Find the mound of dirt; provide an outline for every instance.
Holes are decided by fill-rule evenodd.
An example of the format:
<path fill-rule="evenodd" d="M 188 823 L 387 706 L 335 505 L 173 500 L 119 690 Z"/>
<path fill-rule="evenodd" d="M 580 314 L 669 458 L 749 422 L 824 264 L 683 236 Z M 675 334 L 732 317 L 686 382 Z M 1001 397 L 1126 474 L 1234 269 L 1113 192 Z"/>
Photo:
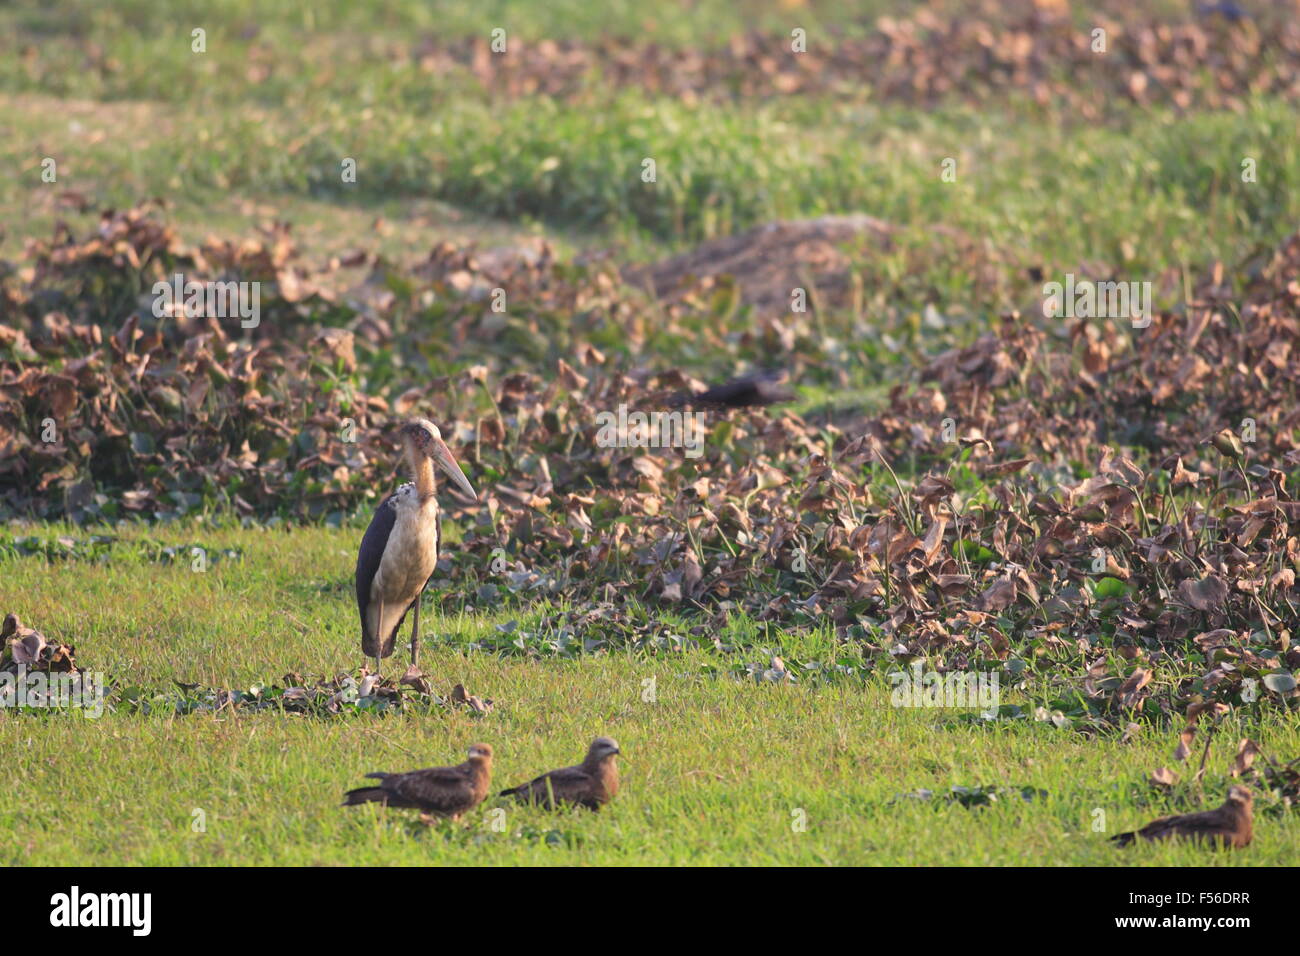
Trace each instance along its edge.
<path fill-rule="evenodd" d="M 733 236 L 711 240 L 689 251 L 648 266 L 631 267 L 623 273 L 628 282 L 651 291 L 661 300 L 673 300 L 714 285 L 723 276 L 734 282 L 744 303 L 763 313 L 789 313 L 793 289 L 802 288 L 831 304 L 844 304 L 850 288 L 850 268 L 854 249 L 869 245 L 878 249 L 887 242 L 893 230 L 889 224 L 864 214 L 823 216 L 815 219 L 774 221 Z"/>

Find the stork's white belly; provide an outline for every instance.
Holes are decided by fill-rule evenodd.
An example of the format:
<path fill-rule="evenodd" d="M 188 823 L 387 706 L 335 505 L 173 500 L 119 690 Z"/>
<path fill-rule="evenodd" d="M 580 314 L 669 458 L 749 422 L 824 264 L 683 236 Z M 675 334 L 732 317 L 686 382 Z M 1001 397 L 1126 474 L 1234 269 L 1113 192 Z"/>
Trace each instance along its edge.
<path fill-rule="evenodd" d="M 411 603 L 416 599 L 435 568 L 438 556 L 437 505 L 433 498 L 421 503 L 413 490 L 407 494 L 399 494 L 394 497 L 395 520 L 378 569 L 372 581 L 368 612 L 374 627 L 374 632 L 383 643 Z"/>

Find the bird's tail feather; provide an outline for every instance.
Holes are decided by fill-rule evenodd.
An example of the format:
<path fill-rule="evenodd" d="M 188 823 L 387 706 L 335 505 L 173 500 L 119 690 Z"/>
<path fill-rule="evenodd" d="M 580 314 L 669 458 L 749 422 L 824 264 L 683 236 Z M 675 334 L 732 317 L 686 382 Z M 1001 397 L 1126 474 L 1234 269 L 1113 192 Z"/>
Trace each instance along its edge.
<path fill-rule="evenodd" d="M 370 802 L 386 802 L 387 795 L 381 787 L 363 787 L 347 791 L 345 795 L 344 806 L 358 805 Z"/>

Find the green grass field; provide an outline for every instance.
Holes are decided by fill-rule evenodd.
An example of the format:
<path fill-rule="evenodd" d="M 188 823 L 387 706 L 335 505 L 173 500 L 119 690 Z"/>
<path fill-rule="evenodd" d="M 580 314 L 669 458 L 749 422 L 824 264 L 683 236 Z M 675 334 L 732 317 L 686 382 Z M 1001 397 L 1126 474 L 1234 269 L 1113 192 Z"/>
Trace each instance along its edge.
<path fill-rule="evenodd" d="M 1178 102 L 1153 80 L 1150 104 L 1101 95 L 1087 113 L 1031 89 L 960 85 L 932 101 L 853 83 L 789 97 L 754 91 L 767 66 L 729 61 L 698 90 L 645 89 L 618 71 L 620 50 L 715 57 L 748 31 L 785 38 L 798 25 L 816 42 L 870 37 L 884 18 L 916 14 L 1020 24 L 1028 5 L 772 0 L 665 2 L 252 2 L 21 0 L 0 7 L 0 165 L 0 282 L 24 281 L 24 247 L 62 223 L 87 236 L 103 211 L 157 196 L 186 241 L 247 238 L 269 220 L 287 220 L 306 263 L 361 249 L 408 268 L 444 239 L 493 246 L 544 236 L 566 263 L 596 253 L 639 264 L 774 220 L 861 211 L 893 226 L 890 246 L 853 264 L 864 291 L 855 305 L 803 319 L 783 352 L 755 333 L 754 313 L 723 298 L 675 311 L 630 297 L 554 316 L 549 299 L 511 307 L 534 322 L 504 339 L 474 331 L 452 348 L 449 306 L 400 313 L 398 342 L 360 348 L 360 370 L 311 367 L 313 388 L 396 393 L 487 364 L 491 383 L 521 372 L 552 379 L 558 342 L 595 341 L 620 370 L 673 367 L 712 380 L 770 360 L 804 369 L 792 410 L 831 448 L 865 417 L 891 410 L 890 390 L 949 349 L 970 345 L 1003 313 L 1040 307 L 1043 277 L 1074 271 L 1157 283 L 1158 307 L 1184 311 L 1196 278 L 1223 261 L 1229 293 L 1251 286 L 1259 264 L 1300 223 L 1300 148 L 1295 101 L 1276 89 L 1248 89 L 1231 110 Z M 479 600 L 461 559 L 457 583 L 426 594 L 422 667 L 440 696 L 458 684 L 495 704 L 481 717 L 462 709 L 306 716 L 269 709 L 175 713 L 178 684 L 235 690 L 281 683 L 288 672 L 323 681 L 362 666 L 351 575 L 369 509 L 323 524 L 237 519 L 215 502 L 225 490 L 205 474 L 183 520 L 81 526 L 17 516 L 0 534 L 0 609 L 75 647 L 79 667 L 105 676 L 113 706 L 102 716 L 0 712 L 0 745 L 8 759 L 0 806 L 0 862 L 11 865 L 746 865 L 1291 865 L 1300 846 L 1295 810 L 1261 798 L 1251 848 L 1233 853 L 1175 844 L 1116 850 L 1105 838 L 1164 814 L 1220 805 L 1239 741 L 1248 737 L 1282 764 L 1300 755 L 1294 700 L 1227 715 L 1212 734 L 1201 780 L 1202 732 L 1185 763 L 1173 759 L 1180 724 L 1168 718 L 1089 735 L 1049 719 L 1060 684 L 1081 685 L 1090 662 L 1063 653 L 1056 689 L 1003 672 L 1002 701 L 1026 716 L 982 721 L 971 711 L 893 706 L 883 665 L 854 667 L 866 654 L 834 626 L 776 624 L 736 611 L 721 635 L 725 649 L 613 645 L 586 652 L 502 638 L 566 607 L 563 598 Z M 338 807 L 364 773 L 459 762 L 474 741 L 496 748 L 495 790 L 577 760 L 596 734 L 616 736 L 624 751 L 622 794 L 601 813 L 549 813 L 490 799 L 459 824 L 420 825 L 412 812 Z M 558 93 L 481 81 L 463 53 L 500 26 L 531 49 L 548 40 L 575 45 L 599 63 Z M 932 468 L 955 474 L 967 513 L 998 510 L 994 481 L 958 460 L 938 465 L 909 445 L 886 471 L 861 473 L 873 521 L 896 488 L 905 501 Z M 1160 502 L 1223 516 L 1253 496 L 1215 458 L 1198 490 Z M 1186 22 L 1186 4 L 1103 4 L 1096 14 L 1115 21 Z M 484 456 L 502 482 L 558 451 L 511 447 Z M 1108 60 L 1085 78 L 1048 63 L 1042 83 L 1054 92 L 1103 90 Z M 85 543 L 97 533 L 117 540 L 70 556 L 6 546 L 23 535 Z M 628 592 L 630 613 L 689 632 L 699 618 Z M 67 371 L 70 358 L 21 353 L 0 338 L 0 365 Z M 1056 453 L 1034 480 L 1087 478 L 1096 462 Z M 1294 620 L 1232 623 L 1261 648 Z M 0 442 L 41 418 L 0 405 Z M 945 798 L 951 788 L 1007 788 L 984 807 Z M 1154 474 L 1163 447 L 1111 440 Z M 755 679 L 775 656 L 798 663 L 791 683 Z M 195 573 L 185 555 L 191 544 L 231 556 Z M 122 700 L 131 687 L 165 700 L 147 714 Z M 1180 70 L 1213 88 L 1214 70 L 1200 62 Z M 455 408 L 502 413 L 476 392 Z M 1171 789 L 1148 780 L 1162 766 L 1179 770 Z M 645 157 L 659 166 L 654 190 L 638 178 Z M 1177 680 L 1161 675 L 1154 693 L 1174 702 Z M 1087 32 L 1094 13 L 1075 8 L 1065 20 Z M 46 314 L 34 305 L 24 318 L 34 338 Z M 357 182 L 340 181 L 343 159 L 357 159 Z M 1271 607 L 1294 609 L 1280 587 L 1266 595 Z M 206 29 L 207 52 L 191 51 L 191 30 Z M 1232 423 L 1257 408 L 1234 395 Z M 1104 652 L 1116 634 L 1082 633 Z M 939 177 L 946 158 L 956 159 L 956 182 Z M 1116 427 L 1143 409 L 1114 408 Z M 1298 566 L 1291 551 L 1267 572 Z M 104 320 L 106 340 L 126 314 Z M 41 180 L 52 157 L 58 181 Z"/>
<path fill-rule="evenodd" d="M 736 652 L 610 653 L 550 660 L 473 651 L 467 645 L 510 618 L 499 611 L 453 612 L 425 617 L 427 644 L 421 665 L 442 694 L 458 683 L 496 703 L 487 715 L 345 715 L 327 719 L 277 714 L 54 714 L 0 719 L 0 740 L 10 756 L 6 803 L 0 811 L 0 857 L 6 864 L 507 864 L 1282 865 L 1292 860 L 1300 833 L 1293 815 L 1257 815 L 1255 844 L 1241 855 L 1176 844 L 1117 850 L 1104 838 L 1167 811 L 1198 805 L 1202 788 L 1183 783 L 1161 798 L 1145 780 L 1151 770 L 1171 763 L 1172 733 L 1149 730 L 1122 744 L 1116 736 L 1091 741 L 1042 721 L 961 722 L 961 711 L 891 707 L 889 684 L 856 680 L 772 684 L 731 675 L 728 664 L 777 654 L 832 661 L 834 650 L 814 634 Z M 164 544 L 242 549 L 243 561 L 217 563 L 206 572 L 143 561 L 129 551 L 101 562 L 0 560 L 0 606 L 35 616 L 76 646 L 79 663 L 120 688 L 128 682 L 166 691 L 172 681 L 235 688 L 276 681 L 289 669 L 313 676 L 360 665 L 350 585 L 356 530 L 235 531 L 195 527 L 155 535 Z M 336 806 L 364 772 L 458 761 L 470 742 L 489 742 L 497 749 L 496 780 L 505 788 L 549 767 L 576 762 L 590 737 L 615 735 L 625 751 L 623 792 L 605 811 L 552 814 L 491 799 L 460 823 L 423 827 L 412 812 Z M 1268 753 L 1294 754 L 1300 742 L 1294 722 L 1248 727 L 1233 720 L 1218 730 L 1207 763 L 1203 800 L 1218 805 L 1238 738 L 1250 733 Z M 954 786 L 1044 790 L 1031 801 L 1009 794 L 982 808 L 904 797 L 923 788 L 942 794 Z M 206 832 L 192 832 L 195 809 L 205 812 Z M 497 806 L 506 808 L 503 831 L 493 830 Z M 647 679 L 654 679 L 654 702 L 645 701 Z"/>

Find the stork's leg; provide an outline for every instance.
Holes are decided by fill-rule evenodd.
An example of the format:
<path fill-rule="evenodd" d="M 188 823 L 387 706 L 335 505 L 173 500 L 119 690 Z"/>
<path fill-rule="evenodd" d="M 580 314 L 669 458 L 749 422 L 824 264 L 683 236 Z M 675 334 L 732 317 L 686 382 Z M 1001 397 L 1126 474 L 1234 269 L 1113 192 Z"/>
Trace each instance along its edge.
<path fill-rule="evenodd" d="M 416 666 L 418 657 L 419 623 L 420 607 L 422 594 L 415 599 L 412 634 L 410 647 L 411 653 L 411 667 Z"/>
<path fill-rule="evenodd" d="M 380 655 L 382 651 L 384 640 L 380 637 L 377 644 L 375 659 L 375 675 L 379 678 L 381 675 L 382 662 Z M 379 604 L 378 627 L 382 629 L 384 622 L 384 603 L 382 599 Z"/>

